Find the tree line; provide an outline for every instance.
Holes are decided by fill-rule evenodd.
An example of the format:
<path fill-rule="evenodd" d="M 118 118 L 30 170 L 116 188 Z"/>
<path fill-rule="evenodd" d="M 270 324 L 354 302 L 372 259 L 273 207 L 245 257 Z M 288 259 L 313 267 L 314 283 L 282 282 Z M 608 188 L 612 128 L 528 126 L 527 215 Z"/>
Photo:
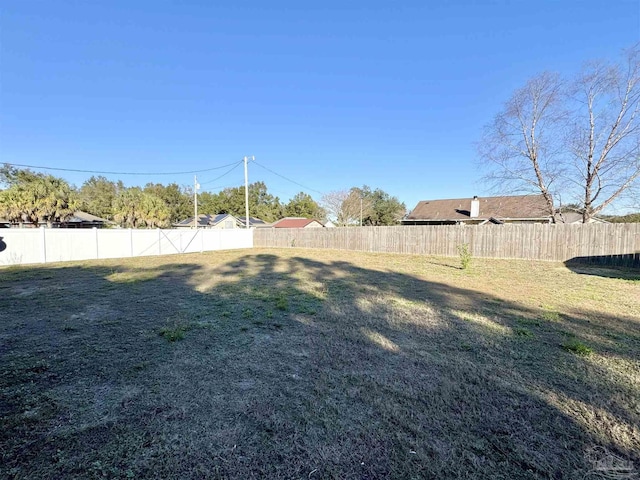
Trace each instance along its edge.
<path fill-rule="evenodd" d="M 52 225 L 69 219 L 76 211 L 80 210 L 114 222 L 125 228 L 155 228 L 166 227 L 194 216 L 194 193 L 192 188 L 172 184 L 149 183 L 142 187 L 126 187 L 122 181 L 112 181 L 102 176 L 93 176 L 84 182 L 80 188 L 75 188 L 63 179 L 51 175 L 5 165 L 0 170 L 0 184 L 6 187 L 0 191 L 0 216 L 15 224 L 21 223 L 44 224 Z M 304 192 L 300 192 L 285 203 L 269 192 L 265 183 L 260 181 L 249 184 L 249 203 L 250 215 L 270 223 L 286 216 L 312 218 L 325 222 L 330 219 L 339 225 L 359 225 L 362 216 L 362 225 L 396 225 L 405 213 L 405 206 L 397 199 L 379 189 L 373 190 L 366 186 L 338 192 L 332 192 L 324 196 L 320 203 Z M 226 188 L 218 193 L 204 192 L 198 194 L 198 214 L 229 214 L 239 217 L 245 215 L 245 192 L 242 186 Z"/>
<path fill-rule="evenodd" d="M 366 185 L 360 188 L 356 186 L 348 190 L 342 190 L 329 192 L 322 196 L 322 203 L 328 215 L 339 226 L 353 226 L 357 225 L 370 226 L 398 225 L 406 214 L 406 205 L 396 197 L 392 196 L 380 189 L 372 189 Z"/>

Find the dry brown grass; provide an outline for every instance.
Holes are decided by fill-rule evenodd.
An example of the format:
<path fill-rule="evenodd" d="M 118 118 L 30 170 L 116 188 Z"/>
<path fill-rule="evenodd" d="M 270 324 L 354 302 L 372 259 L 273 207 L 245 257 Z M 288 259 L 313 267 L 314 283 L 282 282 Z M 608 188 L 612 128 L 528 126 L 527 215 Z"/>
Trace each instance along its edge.
<path fill-rule="evenodd" d="M 469 271 L 460 270 L 457 259 L 331 251 L 258 250 L 0 269 L 0 476 L 19 479 L 56 478 L 241 478 L 445 478 L 605 478 L 600 466 L 613 465 L 629 478 L 640 471 L 640 289 L 639 272 L 582 268 L 578 273 L 559 264 L 475 259 Z M 582 356 L 566 347 L 574 344 L 593 350 Z"/>

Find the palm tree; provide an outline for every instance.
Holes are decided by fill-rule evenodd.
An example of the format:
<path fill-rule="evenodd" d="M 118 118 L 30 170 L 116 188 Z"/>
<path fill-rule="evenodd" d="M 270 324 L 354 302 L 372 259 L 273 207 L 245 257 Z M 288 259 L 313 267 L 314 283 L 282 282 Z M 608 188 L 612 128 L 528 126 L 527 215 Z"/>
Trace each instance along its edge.
<path fill-rule="evenodd" d="M 140 205 L 140 213 L 145 225 L 151 228 L 167 226 L 169 222 L 168 221 L 171 213 L 166 203 L 159 196 L 147 192 L 143 192 L 142 197 L 142 201 Z"/>
<path fill-rule="evenodd" d="M 75 194 L 67 182 L 62 179 L 49 175 L 37 174 L 27 171 L 20 171 L 13 179 L 8 189 L 0 193 L 0 213 L 14 223 L 25 222 L 32 223 L 37 226 L 42 222 L 46 222 L 51 227 L 54 222 L 62 222 L 71 217 L 77 208 Z"/>
<path fill-rule="evenodd" d="M 67 182 L 59 178 L 48 175 L 37 179 L 29 185 L 34 194 L 34 212 L 37 222 L 46 221 L 50 228 L 54 222 L 63 222 L 70 218 L 77 209 L 77 201 L 73 192 Z"/>
<path fill-rule="evenodd" d="M 12 223 L 18 223 L 23 220 L 24 211 L 23 204 L 24 204 L 21 193 L 18 188 L 11 188 L 0 192 L 0 215 L 8 220 Z"/>
<path fill-rule="evenodd" d="M 141 189 L 137 187 L 123 189 L 115 199 L 113 208 L 114 214 L 114 219 L 124 227 L 135 228 L 139 227 L 144 222 L 139 207 L 143 198 Z"/>

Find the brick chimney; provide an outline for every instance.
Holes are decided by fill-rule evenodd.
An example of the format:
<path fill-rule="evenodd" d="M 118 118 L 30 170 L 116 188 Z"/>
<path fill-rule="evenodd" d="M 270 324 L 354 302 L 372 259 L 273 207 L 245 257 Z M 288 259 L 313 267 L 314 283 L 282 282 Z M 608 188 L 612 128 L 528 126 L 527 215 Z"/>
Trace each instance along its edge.
<path fill-rule="evenodd" d="M 471 218 L 477 218 L 479 215 L 479 210 L 480 206 L 479 201 L 477 196 L 474 196 L 471 202 L 470 215 Z"/>

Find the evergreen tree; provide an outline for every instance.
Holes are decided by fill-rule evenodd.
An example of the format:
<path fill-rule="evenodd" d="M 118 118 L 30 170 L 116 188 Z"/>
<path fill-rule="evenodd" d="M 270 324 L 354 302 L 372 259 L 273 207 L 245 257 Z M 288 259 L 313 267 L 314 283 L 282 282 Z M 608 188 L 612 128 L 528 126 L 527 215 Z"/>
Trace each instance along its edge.
<path fill-rule="evenodd" d="M 119 191 L 124 189 L 122 182 L 116 183 L 102 176 L 92 177 L 84 182 L 79 191 L 79 195 L 80 209 L 97 216 L 110 220 L 114 219 L 113 205 Z"/>
<path fill-rule="evenodd" d="M 311 218 L 324 222 L 326 218 L 326 213 L 311 196 L 303 192 L 298 192 L 284 207 L 285 216 Z"/>

